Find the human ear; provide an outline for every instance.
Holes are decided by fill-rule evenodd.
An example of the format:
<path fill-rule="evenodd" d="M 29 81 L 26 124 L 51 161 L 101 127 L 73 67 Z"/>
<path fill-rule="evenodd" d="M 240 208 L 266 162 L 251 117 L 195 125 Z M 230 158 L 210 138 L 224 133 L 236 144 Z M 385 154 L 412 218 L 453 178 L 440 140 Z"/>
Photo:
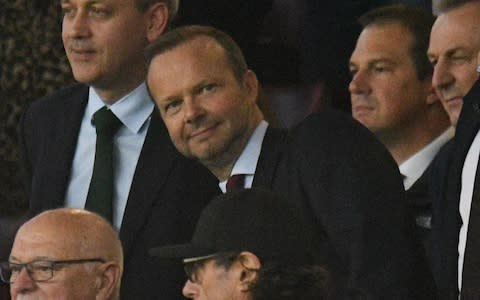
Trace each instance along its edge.
<path fill-rule="evenodd" d="M 257 278 L 257 273 L 261 266 L 259 258 L 255 254 L 245 251 L 240 253 L 238 260 L 238 265 L 240 269 L 239 274 L 239 287 L 242 292 L 246 292 L 250 290 L 252 283 L 254 283 Z"/>
<path fill-rule="evenodd" d="M 168 9 L 165 3 L 161 2 L 157 2 L 149 7 L 146 13 L 147 19 L 146 29 L 147 31 L 147 39 L 149 43 L 150 43 L 157 39 L 165 30 L 167 26 L 168 19 L 169 13 Z"/>
<path fill-rule="evenodd" d="M 99 267 L 97 271 L 98 276 L 96 282 L 96 300 L 102 300 L 116 298 L 112 296 L 117 292 L 117 286 L 119 286 L 121 278 L 121 269 L 119 265 L 113 262 L 108 262 Z"/>
<path fill-rule="evenodd" d="M 246 70 L 248 71 L 244 74 L 243 83 L 245 88 L 248 94 L 248 97 L 251 101 L 256 102 L 258 97 L 259 90 L 259 86 L 258 81 L 256 74 L 252 71 L 250 70 Z"/>

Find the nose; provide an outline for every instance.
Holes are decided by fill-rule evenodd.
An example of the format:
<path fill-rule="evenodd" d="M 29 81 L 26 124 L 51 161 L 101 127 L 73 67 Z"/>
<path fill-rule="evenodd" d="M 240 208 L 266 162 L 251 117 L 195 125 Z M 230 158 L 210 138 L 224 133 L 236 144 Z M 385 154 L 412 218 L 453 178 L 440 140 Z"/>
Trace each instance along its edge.
<path fill-rule="evenodd" d="M 65 15 L 63 19 L 63 23 L 62 27 L 63 35 L 72 38 L 77 38 L 86 37 L 90 35 L 90 29 L 88 17 L 87 13 L 80 9 L 74 13 L 70 15 Z"/>
<path fill-rule="evenodd" d="M 185 99 L 184 106 L 184 119 L 185 123 L 193 123 L 197 120 L 203 115 L 204 111 L 201 105 L 194 99 Z"/>
<path fill-rule="evenodd" d="M 455 80 L 454 76 L 453 75 L 450 70 L 450 68 L 447 63 L 444 62 L 440 60 L 435 64 L 432 79 L 432 83 L 433 87 L 437 90 L 440 90 L 445 88 L 451 85 Z"/>
<path fill-rule="evenodd" d="M 349 84 L 348 88 L 351 95 L 358 94 L 367 94 L 371 92 L 370 86 L 368 80 L 368 76 L 367 72 L 362 70 L 358 70 L 353 76 L 351 81 Z"/>
<path fill-rule="evenodd" d="M 10 286 L 10 290 L 12 297 L 12 299 L 16 299 L 17 295 L 34 291 L 36 287 L 36 283 L 32 280 L 26 269 L 27 268 L 23 268 L 15 279 L 15 280 Z"/>
<path fill-rule="evenodd" d="M 199 289 L 198 284 L 194 283 L 189 280 L 188 279 L 184 286 L 182 291 L 183 295 L 187 298 L 193 299 L 197 296 L 199 295 Z"/>

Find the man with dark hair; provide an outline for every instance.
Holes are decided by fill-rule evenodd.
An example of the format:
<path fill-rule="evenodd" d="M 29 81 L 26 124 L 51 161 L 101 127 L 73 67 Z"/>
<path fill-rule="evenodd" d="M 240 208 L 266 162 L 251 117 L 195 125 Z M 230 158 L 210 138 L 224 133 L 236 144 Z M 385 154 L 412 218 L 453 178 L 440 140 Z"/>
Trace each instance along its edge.
<path fill-rule="evenodd" d="M 429 167 L 433 159 L 442 146 L 450 140 L 454 133 L 450 125 L 448 117 L 432 87 L 432 67 L 426 55 L 430 31 L 434 18 L 431 14 L 415 7 L 402 4 L 379 7 L 364 14 L 359 20 L 363 28 L 350 59 L 350 70 L 352 77 L 349 87 L 351 98 L 353 117 L 372 131 L 387 148 L 397 163 L 403 178 L 407 201 L 416 219 L 417 231 L 422 239 L 426 250 L 430 251 L 431 211 L 431 197 L 429 193 Z"/>
<path fill-rule="evenodd" d="M 184 296 L 195 300 L 221 300 L 240 299 L 263 300 L 271 299 L 282 300 L 293 299 L 314 300 L 327 299 L 330 278 L 326 270 L 318 266 L 314 266 L 315 244 L 315 235 L 302 213 L 297 207 L 290 205 L 283 199 L 266 190 L 253 188 L 236 191 L 216 197 L 204 210 L 198 222 L 191 243 L 187 244 L 167 246 L 151 249 L 152 255 L 171 259 L 182 259 L 188 279 L 183 289 Z"/>
<path fill-rule="evenodd" d="M 148 254 L 150 246 L 175 241 L 181 242 L 189 239 L 201 209 L 218 190 L 213 177 L 204 167 L 181 156 L 175 149 L 147 91 L 145 83 L 146 68 L 144 60 L 144 47 L 164 33 L 178 8 L 178 0 L 113 0 L 107 1 L 61 0 L 63 14 L 62 37 L 67 56 L 75 78 L 79 83 L 32 103 L 21 120 L 20 136 L 26 175 L 25 181 L 32 215 L 47 209 L 64 206 L 92 210 L 106 217 L 120 233 L 125 252 L 125 268 L 122 287 L 122 299 L 176 299 L 175 292 L 182 283 L 182 266 L 162 264 L 153 260 Z"/>
<path fill-rule="evenodd" d="M 147 80 L 149 90 L 157 105 L 175 146 L 185 156 L 197 159 L 217 177 L 224 192 L 237 188 L 262 187 L 281 193 L 307 210 L 317 234 L 322 235 L 326 233 L 334 249 L 335 258 L 318 255 L 317 260 L 336 262 L 340 257 L 340 270 L 349 286 L 363 290 L 374 298 L 429 299 L 431 284 L 423 255 L 415 240 L 413 223 L 406 209 L 400 177 L 395 163 L 387 151 L 370 132 L 347 115 L 331 111 L 309 117 L 287 137 L 284 131 L 272 128 L 265 122 L 256 102 L 258 95 L 258 81 L 254 72 L 248 69 L 243 56 L 237 45 L 228 35 L 211 27 L 189 26 L 169 31 L 147 49 L 149 65 Z"/>

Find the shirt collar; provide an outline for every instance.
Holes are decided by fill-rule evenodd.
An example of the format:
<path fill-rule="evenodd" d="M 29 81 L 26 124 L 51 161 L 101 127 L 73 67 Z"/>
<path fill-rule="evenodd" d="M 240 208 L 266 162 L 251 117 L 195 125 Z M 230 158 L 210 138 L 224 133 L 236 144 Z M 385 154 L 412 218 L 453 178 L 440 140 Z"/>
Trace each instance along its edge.
<path fill-rule="evenodd" d="M 137 134 L 150 116 L 154 108 L 154 105 L 148 93 L 145 82 L 144 82 L 128 94 L 117 101 L 112 105 L 105 104 L 100 97 L 92 87 L 89 88 L 89 98 L 86 110 L 86 114 L 92 119 L 94 113 L 103 106 L 107 106 L 130 131 Z"/>
<path fill-rule="evenodd" d="M 421 176 L 427 168 L 435 156 L 442 146 L 446 143 L 453 137 L 455 128 L 451 127 L 448 129 L 439 136 L 425 147 L 419 151 L 402 163 L 399 167 L 400 172 L 404 177 L 404 184 L 405 190 L 408 190 Z"/>
<path fill-rule="evenodd" d="M 267 121 L 262 120 L 253 133 L 249 139 L 243 150 L 241 154 L 235 163 L 232 170 L 230 176 L 238 174 L 246 174 L 246 182 L 251 182 L 255 173 L 262 146 L 263 140 L 265 136 L 268 125 Z M 227 180 L 219 182 L 219 186 L 221 190 L 225 193 Z"/>

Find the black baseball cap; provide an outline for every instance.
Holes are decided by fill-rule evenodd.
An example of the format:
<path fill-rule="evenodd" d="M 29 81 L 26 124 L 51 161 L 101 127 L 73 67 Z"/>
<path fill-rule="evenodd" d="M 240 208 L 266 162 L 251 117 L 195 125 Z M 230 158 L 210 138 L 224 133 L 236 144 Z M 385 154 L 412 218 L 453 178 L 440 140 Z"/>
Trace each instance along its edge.
<path fill-rule="evenodd" d="M 308 225 L 305 215 L 300 208 L 270 191 L 264 189 L 252 188 L 223 194 L 214 198 L 203 210 L 195 229 L 191 243 L 158 247 L 150 249 L 150 255 L 166 259 L 181 259 L 185 262 L 194 261 L 198 259 L 207 258 L 217 253 L 249 251 L 257 255 L 262 263 L 272 262 L 295 266 L 313 264 L 314 251 L 314 235 L 312 225 Z"/>

